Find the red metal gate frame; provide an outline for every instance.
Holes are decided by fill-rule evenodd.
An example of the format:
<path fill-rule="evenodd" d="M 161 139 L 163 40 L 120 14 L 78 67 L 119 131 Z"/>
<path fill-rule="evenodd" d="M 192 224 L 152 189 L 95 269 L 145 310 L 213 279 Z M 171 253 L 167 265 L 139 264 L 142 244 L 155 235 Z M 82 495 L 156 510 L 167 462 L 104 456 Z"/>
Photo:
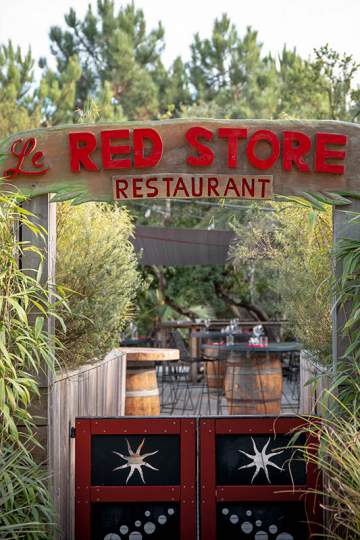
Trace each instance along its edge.
<path fill-rule="evenodd" d="M 319 487 L 319 476 L 314 465 L 309 464 L 307 468 L 307 484 L 303 486 L 281 485 L 249 486 L 226 486 L 216 485 L 216 435 L 235 434 L 286 434 L 304 425 L 304 420 L 292 417 L 270 418 L 259 418 L 247 417 L 229 418 L 200 418 L 200 448 L 199 452 L 200 470 L 200 540 L 216 540 L 217 525 L 216 520 L 216 502 L 267 501 L 295 501 L 304 500 L 304 492 L 311 488 Z M 306 495 L 305 504 L 311 535 L 319 532 L 319 525 L 322 519 L 322 515 L 319 498 L 312 495 Z M 309 438 L 307 442 L 312 452 L 316 446 L 314 439 Z"/>
<path fill-rule="evenodd" d="M 196 534 L 196 427 L 194 418 L 185 419 L 167 418 L 118 418 L 114 419 L 90 418 L 81 418 L 76 420 L 76 447 L 75 454 L 76 462 L 75 485 L 75 540 L 91 540 L 91 504 L 98 502 L 146 502 L 167 501 L 178 502 L 180 507 L 180 540 L 195 540 Z M 180 434 L 180 484 L 176 486 L 91 486 L 91 436 L 96 435 L 125 435 L 147 435 Z"/>

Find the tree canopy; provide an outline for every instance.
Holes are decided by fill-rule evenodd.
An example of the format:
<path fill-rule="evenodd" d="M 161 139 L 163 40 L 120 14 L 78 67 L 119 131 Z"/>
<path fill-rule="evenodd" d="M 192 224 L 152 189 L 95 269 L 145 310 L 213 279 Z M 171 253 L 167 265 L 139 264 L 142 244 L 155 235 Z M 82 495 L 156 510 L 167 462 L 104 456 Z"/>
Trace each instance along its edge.
<path fill-rule="evenodd" d="M 113 0 L 98 0 L 96 8 L 90 7 L 81 18 L 74 7 L 69 10 L 62 25 L 52 27 L 48 32 L 53 63 L 44 58 L 34 59 L 30 50 L 24 53 L 10 42 L 0 47 L 0 136 L 4 137 L 13 132 L 34 127 L 81 121 L 92 111 L 96 121 L 146 120 L 179 117 L 251 118 L 299 118 L 332 119 L 358 122 L 360 113 L 360 92 L 355 83 L 359 68 L 351 54 L 341 54 L 325 44 L 309 58 L 304 58 L 286 45 L 276 54 L 265 53 L 257 31 L 250 27 L 242 28 L 225 14 L 215 20 L 209 37 L 193 36 L 188 62 L 177 56 L 169 67 L 164 63 L 163 54 L 166 44 L 165 31 L 160 21 L 153 29 L 148 27 L 143 10 L 136 7 L 133 1 L 118 8 Z M 280 304 L 271 300 L 269 289 L 270 271 L 257 272 L 256 291 L 249 265 L 235 267 L 230 261 L 225 268 L 191 268 L 143 269 L 144 281 L 148 286 L 147 293 L 138 297 L 139 317 L 147 329 L 147 313 L 170 317 L 188 314 L 222 316 L 240 313 L 259 318 L 266 316 L 277 317 L 284 314 Z M 155 200 L 152 204 L 138 202 L 127 205 L 137 223 L 189 228 L 193 227 L 246 228 L 249 217 L 246 204 L 240 201 L 222 204 L 209 201 L 186 203 Z M 34 69 L 37 60 L 40 67 L 40 75 L 35 78 Z"/>

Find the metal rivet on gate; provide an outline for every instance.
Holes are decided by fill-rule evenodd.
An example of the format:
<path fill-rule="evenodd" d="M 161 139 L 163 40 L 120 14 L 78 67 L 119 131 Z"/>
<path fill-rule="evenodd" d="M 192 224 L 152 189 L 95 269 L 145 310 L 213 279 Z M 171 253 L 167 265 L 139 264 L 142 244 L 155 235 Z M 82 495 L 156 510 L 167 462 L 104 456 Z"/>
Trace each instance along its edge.
<path fill-rule="evenodd" d="M 213 430 L 209 429 L 209 433 L 213 432 L 211 431 Z"/>
<path fill-rule="evenodd" d="M 126 433 L 127 433 L 127 429 L 124 429 L 123 432 Z"/>
<path fill-rule="evenodd" d="M 188 430 L 185 430 L 185 433 L 188 433 Z"/>
<path fill-rule="evenodd" d="M 232 429 L 228 429 L 228 432 L 232 432 Z"/>
<path fill-rule="evenodd" d="M 163 433 L 167 433 L 167 429 L 162 430 L 165 432 Z"/>
<path fill-rule="evenodd" d="M 97 498 L 96 501 L 99 502 L 100 500 L 100 498 Z"/>
<path fill-rule="evenodd" d="M 106 430 L 104 428 L 103 432 L 106 433 Z"/>
<path fill-rule="evenodd" d="M 173 421 L 173 425 L 177 424 L 175 423 L 177 422 Z"/>

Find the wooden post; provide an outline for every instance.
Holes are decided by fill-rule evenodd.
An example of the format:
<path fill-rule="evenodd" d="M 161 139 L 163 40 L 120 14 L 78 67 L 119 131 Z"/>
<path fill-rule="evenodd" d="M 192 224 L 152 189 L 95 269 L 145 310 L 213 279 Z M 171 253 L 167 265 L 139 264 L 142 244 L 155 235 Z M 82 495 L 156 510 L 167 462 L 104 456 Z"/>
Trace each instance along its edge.
<path fill-rule="evenodd" d="M 55 283 L 56 234 L 56 204 L 49 204 L 50 195 L 46 194 L 28 200 L 23 205 L 25 209 L 35 215 L 32 219 L 37 225 L 42 227 L 48 231 L 48 235 L 45 243 L 42 237 L 36 237 L 28 228 L 23 228 L 20 233 L 22 241 L 27 241 L 43 251 L 44 255 L 42 279 L 42 284 L 46 287 L 48 283 Z M 31 405 L 31 410 L 37 417 L 36 422 L 38 439 L 44 447 L 44 451 L 34 457 L 40 461 L 47 460 L 50 471 L 52 471 L 51 458 L 51 437 L 49 433 L 49 420 L 50 416 L 49 411 L 50 404 L 49 397 L 49 374 L 46 366 L 43 366 L 38 375 L 38 382 L 40 394 L 40 399 Z M 21 262 L 21 267 L 25 272 L 32 269 L 36 269 L 39 264 L 39 258 L 36 253 L 29 251 L 23 254 Z M 47 322 L 47 327 L 50 341 L 54 333 L 54 322 L 53 318 L 49 318 Z"/>
<path fill-rule="evenodd" d="M 360 240 L 360 222 L 352 220 L 356 214 L 360 214 L 360 200 L 352 199 L 351 205 L 347 206 L 335 207 L 333 211 L 333 242 L 335 250 L 341 239 L 346 238 Z M 340 307 L 338 305 L 333 311 L 333 341 L 332 345 L 333 357 L 333 364 L 336 371 L 337 360 L 345 353 L 349 344 L 348 340 L 343 335 L 343 328 L 348 317 L 349 308 L 345 306 Z M 335 277 L 337 281 L 341 277 L 342 271 L 342 263 L 335 261 L 334 266 Z"/>

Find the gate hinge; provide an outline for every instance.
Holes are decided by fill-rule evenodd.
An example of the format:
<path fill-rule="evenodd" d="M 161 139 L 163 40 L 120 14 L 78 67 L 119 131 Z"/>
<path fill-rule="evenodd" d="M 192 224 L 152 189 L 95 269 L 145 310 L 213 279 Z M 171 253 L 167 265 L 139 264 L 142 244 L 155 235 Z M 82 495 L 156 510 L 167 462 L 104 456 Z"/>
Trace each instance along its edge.
<path fill-rule="evenodd" d="M 72 426 L 70 428 L 70 438 L 75 438 L 76 436 L 76 428 Z"/>

